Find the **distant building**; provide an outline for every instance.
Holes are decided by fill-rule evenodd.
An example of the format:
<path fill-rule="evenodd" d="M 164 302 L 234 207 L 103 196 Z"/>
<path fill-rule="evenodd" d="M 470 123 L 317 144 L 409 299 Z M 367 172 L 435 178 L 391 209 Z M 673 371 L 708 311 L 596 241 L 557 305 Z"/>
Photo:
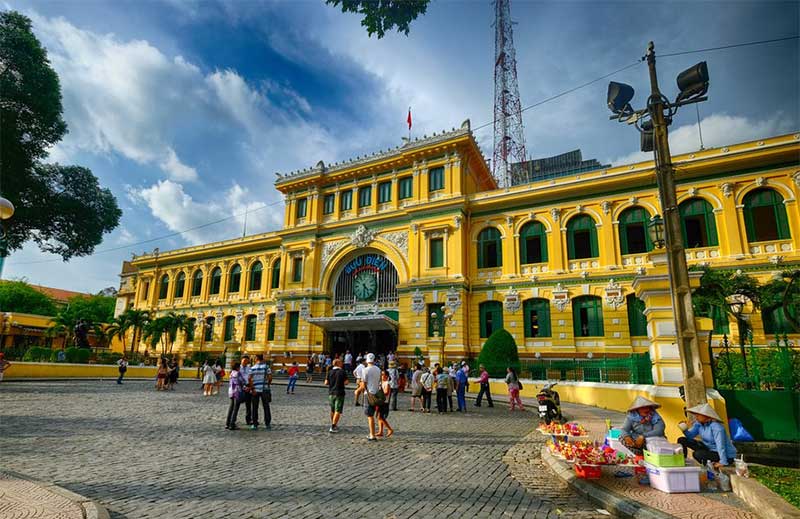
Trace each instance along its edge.
<path fill-rule="evenodd" d="M 558 178 L 611 167 L 610 165 L 604 165 L 595 159 L 583 160 L 581 149 L 571 151 L 554 156 L 530 160 L 525 162 L 512 165 L 513 177 L 516 185 Z"/>

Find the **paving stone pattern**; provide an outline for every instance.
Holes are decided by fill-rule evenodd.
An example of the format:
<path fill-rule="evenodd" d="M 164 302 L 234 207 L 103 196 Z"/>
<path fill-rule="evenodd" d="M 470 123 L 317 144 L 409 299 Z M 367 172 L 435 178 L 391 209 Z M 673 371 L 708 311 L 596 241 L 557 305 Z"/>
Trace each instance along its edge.
<path fill-rule="evenodd" d="M 537 455 L 512 449 L 535 425 L 532 413 L 510 413 L 504 405 L 442 416 L 398 411 L 388 417 L 396 432 L 392 439 L 375 442 L 366 441 L 366 421 L 360 408 L 353 408 L 350 393 L 339 435 L 329 435 L 326 390 L 299 386 L 296 395 L 286 395 L 282 387 L 275 386 L 272 431 L 226 431 L 223 427 L 228 398 L 202 396 L 197 381 L 183 380 L 175 392 L 154 392 L 151 382 L 131 381 L 119 386 L 110 381 L 21 382 L 0 384 L 0 432 L 3 468 L 51 482 L 106 505 L 112 517 L 286 517 L 299 518 L 326 517 L 602 517 L 589 502 L 556 484 L 552 472 L 533 464 L 524 487 L 511 476 L 506 463 L 524 462 L 520 457 Z M 400 396 L 401 408 L 408 409 L 408 396 Z"/>

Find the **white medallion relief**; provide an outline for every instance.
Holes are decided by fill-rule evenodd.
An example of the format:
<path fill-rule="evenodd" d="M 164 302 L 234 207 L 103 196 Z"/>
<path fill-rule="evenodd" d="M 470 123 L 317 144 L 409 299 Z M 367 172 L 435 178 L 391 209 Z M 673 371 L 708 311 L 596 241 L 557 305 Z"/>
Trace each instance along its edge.
<path fill-rule="evenodd" d="M 506 312 L 514 313 L 520 309 L 521 303 L 520 297 L 518 291 L 512 286 L 509 291 L 505 296 L 504 301 L 504 308 Z"/>
<path fill-rule="evenodd" d="M 405 231 L 397 231 L 393 232 L 386 232 L 381 234 L 380 237 L 393 245 L 401 252 L 404 257 L 408 257 L 408 233 Z"/>
<path fill-rule="evenodd" d="M 411 309 L 414 313 L 418 315 L 424 312 L 425 306 L 424 295 L 417 288 L 416 291 L 412 294 L 411 299 Z"/>
<path fill-rule="evenodd" d="M 350 240 L 352 244 L 356 247 L 361 248 L 365 247 L 375 239 L 375 232 L 367 229 L 365 225 L 360 225 L 350 236 Z"/>
<path fill-rule="evenodd" d="M 616 310 L 625 303 L 625 299 L 623 295 L 621 286 L 612 278 L 605 288 L 605 303 Z"/>

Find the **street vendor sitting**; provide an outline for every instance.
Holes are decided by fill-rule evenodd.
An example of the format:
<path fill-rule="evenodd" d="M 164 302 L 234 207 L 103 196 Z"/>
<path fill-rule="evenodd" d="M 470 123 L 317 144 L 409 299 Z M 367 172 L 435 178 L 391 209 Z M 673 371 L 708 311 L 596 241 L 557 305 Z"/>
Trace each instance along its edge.
<path fill-rule="evenodd" d="M 685 422 L 681 422 L 677 425 L 684 431 L 684 437 L 678 439 L 678 443 L 683 446 L 684 457 L 689 447 L 693 450 L 693 458 L 704 467 L 710 460 L 716 469 L 721 465 L 727 465 L 733 461 L 737 452 L 718 414 L 709 404 L 705 403 L 686 410 L 694 417 L 694 423 L 690 428 Z M 695 440 L 699 436 L 701 441 Z"/>
<path fill-rule="evenodd" d="M 653 437 L 665 437 L 665 422 L 656 410 L 661 405 L 638 395 L 628 409 L 625 422 L 621 429 L 620 438 L 621 443 L 629 448 L 636 454 L 641 455 L 646 443 L 646 438 Z"/>

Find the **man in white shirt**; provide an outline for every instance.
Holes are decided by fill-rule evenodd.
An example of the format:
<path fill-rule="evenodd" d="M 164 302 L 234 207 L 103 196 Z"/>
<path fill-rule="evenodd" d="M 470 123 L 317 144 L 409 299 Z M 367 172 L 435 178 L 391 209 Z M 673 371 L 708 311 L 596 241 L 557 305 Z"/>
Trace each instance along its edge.
<path fill-rule="evenodd" d="M 354 375 L 356 380 L 356 389 L 354 394 L 355 406 L 360 406 L 359 398 L 363 392 L 363 387 L 362 383 L 363 377 L 363 371 L 366 367 L 365 363 L 361 362 L 356 367 L 354 371 Z"/>
<path fill-rule="evenodd" d="M 252 395 L 251 391 L 252 387 L 251 372 L 250 360 L 248 356 L 242 356 L 240 363 L 241 365 L 239 372 L 245 382 L 245 385 L 243 395 L 243 402 L 246 412 L 246 422 L 248 426 L 252 426 Z"/>
<path fill-rule="evenodd" d="M 346 373 L 348 374 L 352 373 L 353 363 L 353 358 L 352 353 L 348 350 L 345 355 L 344 358 L 344 368 Z"/>
<path fill-rule="evenodd" d="M 368 421 L 369 430 L 368 441 L 376 441 L 375 430 L 375 415 L 378 411 L 378 406 L 369 404 L 370 395 L 374 395 L 381 391 L 381 371 L 375 364 L 375 355 L 369 352 L 366 357 L 367 366 L 363 369 L 362 374 L 363 385 L 364 389 L 367 393 L 367 400 L 364 405 L 365 411 Z"/>

